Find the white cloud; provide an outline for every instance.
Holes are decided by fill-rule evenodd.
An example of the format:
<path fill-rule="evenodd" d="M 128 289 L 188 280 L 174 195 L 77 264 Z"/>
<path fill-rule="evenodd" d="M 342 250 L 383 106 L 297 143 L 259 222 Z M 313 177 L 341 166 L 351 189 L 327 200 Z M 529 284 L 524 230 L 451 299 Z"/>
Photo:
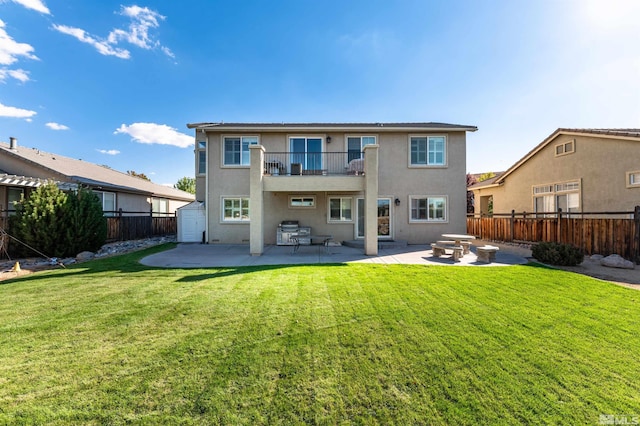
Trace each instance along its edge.
<path fill-rule="evenodd" d="M 9 36 L 5 29 L 6 24 L 0 18 L 0 65 L 10 65 L 18 61 L 19 57 L 24 57 L 37 60 L 38 58 L 33 54 L 34 48 L 30 44 L 17 42 L 10 36 Z"/>
<path fill-rule="evenodd" d="M 81 42 L 86 43 L 92 46 L 101 54 L 107 56 L 115 56 L 119 58 L 126 59 L 130 59 L 130 53 L 127 49 L 115 48 L 110 45 L 108 41 L 97 38 L 92 36 L 82 29 L 63 25 L 54 24 L 53 28 L 60 32 L 74 37 Z"/>
<path fill-rule="evenodd" d="M 24 118 L 29 122 L 31 117 L 37 114 L 35 111 L 28 110 L 15 107 L 7 106 L 0 103 L 0 117 Z"/>
<path fill-rule="evenodd" d="M 122 124 L 113 134 L 127 134 L 131 136 L 133 141 L 145 144 L 153 144 L 170 145 L 185 148 L 194 144 L 193 137 L 179 132 L 174 128 L 163 124 L 147 123 L 134 123 L 130 125 Z"/>
<path fill-rule="evenodd" d="M 40 0 L 13 0 L 15 4 L 16 3 L 19 4 L 29 9 L 30 9 L 46 14 L 50 14 L 50 11 L 44 3 Z"/>
<path fill-rule="evenodd" d="M 22 82 L 25 82 L 30 80 L 29 76 L 29 72 L 22 69 L 16 69 L 14 70 L 6 68 L 0 68 L 0 82 L 4 82 L 8 78 L 13 78 Z"/>
<path fill-rule="evenodd" d="M 106 39 L 88 33 L 84 30 L 79 28 L 62 25 L 54 25 L 53 28 L 62 33 L 73 36 L 80 41 L 92 45 L 100 53 L 104 55 L 115 56 L 124 59 L 129 59 L 131 55 L 127 49 L 115 47 L 121 42 L 126 42 L 138 47 L 146 50 L 159 49 L 169 57 L 174 58 L 175 56 L 171 50 L 163 45 L 150 34 L 150 30 L 159 27 L 159 22 L 167 18 L 146 7 L 133 6 L 123 7 L 119 14 L 128 18 L 132 21 L 126 29 L 117 28 L 110 31 Z"/>
<path fill-rule="evenodd" d="M 53 130 L 69 130 L 69 127 L 65 125 L 53 122 L 49 122 L 49 123 L 44 124 L 48 127 Z"/>
<path fill-rule="evenodd" d="M 110 155 L 116 155 L 120 154 L 120 152 L 119 150 L 111 149 L 112 150 L 97 149 L 98 152 L 103 154 Z"/>

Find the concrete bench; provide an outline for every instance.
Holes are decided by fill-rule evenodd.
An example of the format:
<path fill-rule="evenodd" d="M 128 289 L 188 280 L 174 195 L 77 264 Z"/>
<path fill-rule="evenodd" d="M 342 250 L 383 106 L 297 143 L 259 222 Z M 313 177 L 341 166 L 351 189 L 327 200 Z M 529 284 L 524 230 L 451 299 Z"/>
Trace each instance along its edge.
<path fill-rule="evenodd" d="M 453 260 L 457 262 L 463 255 L 463 250 L 464 250 L 462 246 L 457 246 L 450 244 L 444 244 L 432 243 L 431 245 L 434 257 L 439 258 L 439 257 L 447 254 L 447 249 L 451 252 Z"/>
<path fill-rule="evenodd" d="M 469 254 L 470 252 L 471 242 L 467 241 L 462 241 L 458 244 L 463 247 L 463 255 Z M 455 241 L 449 240 L 438 240 L 436 243 L 437 245 L 442 246 L 455 245 L 456 243 Z"/>
<path fill-rule="evenodd" d="M 477 258 L 478 262 L 486 263 L 490 263 L 496 260 L 496 254 L 499 249 L 498 247 L 487 245 L 479 247 L 476 248 Z"/>

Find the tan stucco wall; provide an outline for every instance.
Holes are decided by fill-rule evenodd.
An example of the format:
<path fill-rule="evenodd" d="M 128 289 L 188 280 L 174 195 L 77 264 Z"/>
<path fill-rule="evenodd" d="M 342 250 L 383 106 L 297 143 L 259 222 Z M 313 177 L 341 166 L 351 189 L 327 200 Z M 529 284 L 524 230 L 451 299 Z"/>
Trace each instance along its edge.
<path fill-rule="evenodd" d="M 418 168 L 409 168 L 409 132 L 394 133 L 353 133 L 353 135 L 376 135 L 379 148 L 379 197 L 391 199 L 393 237 L 397 240 L 405 240 L 413 244 L 423 244 L 440 239 L 442 233 L 462 233 L 466 231 L 466 132 L 436 133 L 416 132 L 421 135 L 447 135 L 447 163 L 446 167 Z M 298 220 L 301 224 L 312 227 L 314 233 L 331 234 L 338 241 L 355 239 L 355 219 L 357 198 L 365 197 L 362 191 L 339 192 L 328 189 L 328 191 L 264 192 L 264 244 L 275 244 L 277 225 L 283 220 Z M 208 216 L 208 241 L 212 243 L 248 243 L 250 236 L 249 223 L 221 222 L 221 200 L 223 196 L 237 196 L 250 197 L 249 167 L 223 167 L 221 141 L 223 136 L 233 135 L 229 133 L 208 133 L 207 135 L 208 148 L 207 167 L 209 178 L 207 194 L 205 179 L 200 176 L 196 178 L 196 198 L 203 201 L 206 193 Z M 447 196 L 447 223 L 409 223 L 410 208 L 409 195 Z M 329 196 L 352 196 L 354 221 L 346 223 L 327 223 L 327 205 Z M 288 136 L 319 136 L 324 139 L 328 134 L 304 133 L 271 133 L 265 134 L 242 132 L 245 136 L 258 135 L 260 144 L 269 152 L 288 152 Z M 313 209 L 295 209 L 289 207 L 289 195 L 315 195 L 317 206 Z M 325 152 L 346 152 L 345 139 L 351 133 L 328 133 L 332 140 L 324 146 Z M 396 207 L 392 201 L 397 197 L 401 204 Z M 197 139 L 203 139 L 199 133 Z M 358 180 L 363 177 L 351 177 Z"/>
<path fill-rule="evenodd" d="M 532 190 L 533 186 L 560 183 L 570 181 L 581 181 L 581 193 L 580 210 L 587 212 L 633 211 L 633 207 L 640 204 L 640 188 L 628 188 L 626 182 L 628 172 L 640 170 L 640 141 L 603 138 L 595 136 L 565 135 L 561 134 L 505 178 L 503 185 L 498 188 L 490 188 L 473 192 L 476 198 L 493 194 L 494 200 L 494 213 L 508 213 L 512 210 L 530 212 L 534 211 Z M 555 145 L 573 140 L 575 138 L 575 152 L 571 154 L 555 156 Z M 480 213 L 479 205 L 476 201 L 476 213 Z"/>

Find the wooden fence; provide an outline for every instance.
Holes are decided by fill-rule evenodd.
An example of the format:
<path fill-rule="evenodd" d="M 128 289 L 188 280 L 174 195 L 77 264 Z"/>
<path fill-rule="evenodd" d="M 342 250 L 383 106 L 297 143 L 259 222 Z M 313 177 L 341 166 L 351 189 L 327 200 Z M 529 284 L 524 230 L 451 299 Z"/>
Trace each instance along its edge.
<path fill-rule="evenodd" d="M 177 219 L 175 214 L 168 214 L 161 216 L 151 214 L 148 212 L 129 212 L 118 211 L 108 213 L 115 213 L 115 215 L 107 217 L 107 242 L 132 240 L 165 235 L 175 235 L 177 232 Z"/>
<path fill-rule="evenodd" d="M 640 265 L 640 205 L 632 212 L 603 212 L 563 214 L 560 209 L 557 213 L 545 214 L 517 213 L 513 211 L 509 214 L 494 214 L 490 217 L 477 217 L 470 214 L 467 218 L 467 233 L 482 239 L 509 242 L 554 242 L 571 244 L 582 249 L 586 255 L 596 254 L 609 255 L 615 253 Z"/>

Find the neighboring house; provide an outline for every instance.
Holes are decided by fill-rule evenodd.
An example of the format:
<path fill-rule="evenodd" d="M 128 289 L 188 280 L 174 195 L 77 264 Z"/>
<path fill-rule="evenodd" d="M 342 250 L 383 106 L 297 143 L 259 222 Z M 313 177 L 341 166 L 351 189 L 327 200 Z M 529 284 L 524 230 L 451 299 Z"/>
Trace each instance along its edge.
<path fill-rule="evenodd" d="M 187 126 L 195 131 L 196 199 L 206 206 L 205 240 L 210 243 L 249 243 L 251 255 L 260 255 L 266 244 L 276 244 L 278 225 L 285 221 L 298 221 L 299 225 L 310 226 L 312 235 L 331 235 L 335 241 L 363 240 L 365 254 L 377 254 L 379 240 L 402 240 L 412 244 L 423 244 L 440 239 L 442 233 L 466 231 L 466 132 L 478 130 L 473 126 L 437 123 L 319 123 L 315 124 L 285 123 L 194 123 Z"/>
<path fill-rule="evenodd" d="M 9 177 L 6 181 L 0 182 L 0 209 L 6 211 L 13 209 L 13 201 L 19 200 L 21 196 L 27 196 L 30 190 L 48 180 L 55 181 L 62 189 L 71 189 L 76 185 L 88 187 L 102 199 L 104 212 L 113 212 L 122 210 L 125 214 L 133 212 L 152 212 L 156 214 L 174 213 L 176 209 L 194 200 L 194 195 L 179 190 L 150 182 L 106 167 L 83 161 L 44 152 L 33 148 L 19 147 L 15 138 L 11 138 L 10 144 L 0 143 L 0 169 L 8 174 L 25 175 L 29 177 L 12 181 Z M 5 192 L 4 197 L 1 192 Z"/>
<path fill-rule="evenodd" d="M 572 129 L 560 128 L 543 141 L 505 172 L 495 178 L 472 185 L 468 189 L 475 193 L 475 214 L 486 214 L 492 199 L 494 213 L 531 212 L 540 214 L 557 212 L 559 208 L 564 212 L 574 213 L 585 212 L 631 212 L 640 202 L 640 129 Z"/>
<path fill-rule="evenodd" d="M 5 218 L 10 214 L 15 211 L 15 202 L 21 201 L 23 197 L 27 197 L 34 189 L 49 182 L 49 180 L 26 176 L 10 174 L 0 170 L 0 218 Z M 64 190 L 68 190 L 72 189 L 72 185 L 59 182 L 55 182 L 60 189 Z"/>

